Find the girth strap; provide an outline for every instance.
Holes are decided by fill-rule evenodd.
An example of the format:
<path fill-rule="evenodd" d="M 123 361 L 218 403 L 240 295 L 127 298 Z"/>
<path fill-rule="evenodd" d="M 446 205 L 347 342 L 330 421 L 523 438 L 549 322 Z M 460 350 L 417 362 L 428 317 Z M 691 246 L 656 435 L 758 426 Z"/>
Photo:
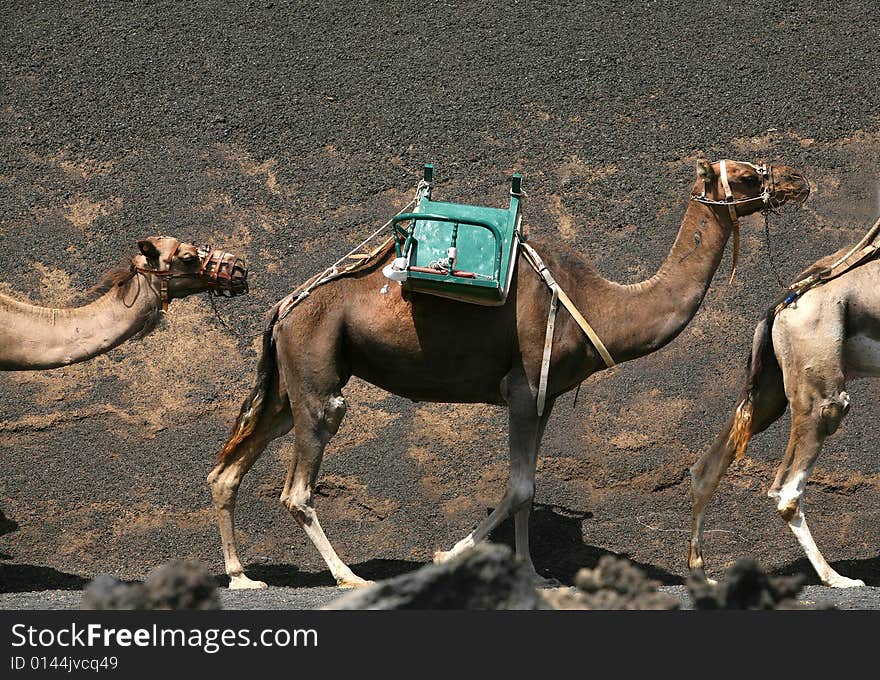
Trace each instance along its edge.
<path fill-rule="evenodd" d="M 565 292 L 558 284 L 534 248 L 527 243 L 520 242 L 525 258 L 536 272 L 540 275 L 552 292 L 551 302 L 542 360 L 537 401 L 537 413 L 542 416 L 546 400 L 546 391 L 556 314 L 558 309 L 558 302 L 562 303 L 588 338 L 609 369 L 616 364 L 604 344 L 589 323 L 580 313 Z"/>
<path fill-rule="evenodd" d="M 555 324 L 555 321 L 558 309 L 559 289 L 558 284 L 551 287 L 552 293 L 551 302 L 548 317 L 541 367 L 537 400 L 537 412 L 540 417 L 543 413 L 546 400 L 546 393 Z"/>

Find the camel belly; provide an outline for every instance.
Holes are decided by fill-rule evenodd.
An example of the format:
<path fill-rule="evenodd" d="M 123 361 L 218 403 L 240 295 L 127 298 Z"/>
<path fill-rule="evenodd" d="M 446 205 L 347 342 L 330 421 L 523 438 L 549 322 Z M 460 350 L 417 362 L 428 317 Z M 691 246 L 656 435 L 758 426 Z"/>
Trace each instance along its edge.
<path fill-rule="evenodd" d="M 512 309 L 482 307 L 432 296 L 415 294 L 404 298 L 399 290 L 393 288 L 386 294 L 380 294 L 380 281 L 373 281 L 371 286 L 364 286 L 348 298 L 351 303 L 347 310 L 343 332 L 343 354 L 350 373 L 394 394 L 417 401 L 472 403 L 501 403 L 500 382 L 510 370 L 516 335 Z"/>
<path fill-rule="evenodd" d="M 870 377 L 880 375 L 880 339 L 862 334 L 857 334 L 846 339 L 844 346 L 844 358 L 847 376 L 854 377 Z"/>
<path fill-rule="evenodd" d="M 509 370 L 510 362 L 497 355 L 491 358 L 484 354 L 478 356 L 462 353 L 461 347 L 451 347 L 446 351 L 439 351 L 435 348 L 428 352 L 393 354 L 380 351 L 358 351 L 362 349 L 349 346 L 346 351 L 347 359 L 352 374 L 394 394 L 416 401 L 425 401 L 459 403 L 501 403 L 501 382 Z"/>

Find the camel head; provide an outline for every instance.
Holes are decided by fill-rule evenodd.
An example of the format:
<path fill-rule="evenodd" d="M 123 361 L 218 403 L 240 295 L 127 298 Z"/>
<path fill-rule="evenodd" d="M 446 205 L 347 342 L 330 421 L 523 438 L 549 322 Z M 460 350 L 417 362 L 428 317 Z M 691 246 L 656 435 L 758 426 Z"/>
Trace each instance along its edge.
<path fill-rule="evenodd" d="M 697 178 L 692 193 L 693 199 L 706 204 L 732 207 L 738 218 L 758 212 L 775 209 L 789 201 L 805 201 L 810 191 L 808 182 L 802 173 L 788 166 L 764 164 L 758 165 L 747 162 L 727 160 L 712 163 L 706 160 L 699 160 L 696 165 Z"/>
<path fill-rule="evenodd" d="M 733 266 L 729 281 L 733 281 L 738 263 L 740 238 L 738 218 L 760 211 L 766 216 L 790 200 L 805 201 L 809 194 L 809 184 L 800 172 L 788 166 L 757 165 L 748 162 L 725 160 L 714 163 L 700 159 L 696 165 L 697 179 L 693 187 L 691 199 L 714 209 L 718 208 L 726 212 L 733 237 Z"/>
<path fill-rule="evenodd" d="M 134 269 L 141 273 L 159 278 L 163 308 L 167 307 L 169 300 L 207 291 L 219 296 L 233 297 L 248 292 L 247 276 L 248 270 L 243 260 L 230 253 L 214 249 L 210 246 L 197 247 L 188 243 L 184 243 L 173 237 L 159 236 L 138 241 L 139 254 L 133 258 Z"/>

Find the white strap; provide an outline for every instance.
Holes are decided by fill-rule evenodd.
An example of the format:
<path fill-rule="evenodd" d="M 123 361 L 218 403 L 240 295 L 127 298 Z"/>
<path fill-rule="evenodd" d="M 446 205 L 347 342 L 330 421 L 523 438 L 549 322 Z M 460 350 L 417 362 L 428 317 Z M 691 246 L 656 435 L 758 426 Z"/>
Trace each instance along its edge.
<path fill-rule="evenodd" d="M 720 160 L 720 173 L 721 183 L 724 191 L 730 218 L 732 223 L 733 239 L 733 264 L 731 273 L 729 279 L 729 283 L 733 282 L 736 273 L 740 247 L 740 238 L 738 218 L 735 205 L 733 202 L 733 194 L 729 183 L 726 160 Z"/>
<path fill-rule="evenodd" d="M 538 416 L 542 416 L 545 406 L 548 376 L 551 357 L 554 331 L 556 318 L 558 309 L 559 293 L 559 288 L 555 281 L 551 287 L 552 294 L 545 336 L 545 342 L 542 359 L 538 393 L 537 398 L 537 412 Z"/>
<path fill-rule="evenodd" d="M 616 364 L 607 349 L 593 329 L 558 284 L 537 253 L 529 244 L 522 242 L 520 244 L 527 261 L 542 278 L 552 293 L 544 344 L 536 405 L 538 415 L 542 416 L 546 403 L 546 396 L 555 322 L 558 310 L 558 303 L 562 302 L 575 321 L 585 333 L 609 369 Z"/>
<path fill-rule="evenodd" d="M 602 341 L 592 327 L 578 310 L 563 289 L 559 288 L 558 293 L 560 301 L 586 335 L 609 369 L 616 364 Z M 526 243 L 520 243 L 528 262 L 551 288 L 556 283 L 549 271 L 533 247 Z"/>

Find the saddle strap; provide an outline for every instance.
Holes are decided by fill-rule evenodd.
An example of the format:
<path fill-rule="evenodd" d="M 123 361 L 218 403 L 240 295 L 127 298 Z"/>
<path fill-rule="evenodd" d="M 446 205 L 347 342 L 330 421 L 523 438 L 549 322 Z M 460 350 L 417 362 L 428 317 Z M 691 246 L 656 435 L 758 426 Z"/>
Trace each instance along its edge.
<path fill-rule="evenodd" d="M 541 367 L 541 374 L 539 380 L 538 407 L 538 415 L 542 415 L 546 397 L 546 389 L 552 346 L 553 333 L 558 306 L 558 302 L 562 303 L 588 338 L 608 368 L 615 366 L 615 362 L 596 332 L 579 311 L 565 292 L 558 284 L 538 254 L 532 246 L 524 242 L 519 242 L 526 260 L 545 282 L 552 292 L 551 303 Z"/>
<path fill-rule="evenodd" d="M 538 417 L 542 415 L 544 410 L 546 399 L 547 382 L 548 378 L 556 316 L 558 311 L 559 287 L 554 283 L 551 289 L 552 294 L 550 307 L 545 335 L 545 342 L 543 352 L 537 399 L 537 411 Z"/>
<path fill-rule="evenodd" d="M 859 242 L 844 255 L 835 262 L 822 270 L 800 280 L 789 286 L 790 293 L 774 308 L 774 315 L 780 312 L 809 290 L 817 286 L 828 282 L 841 276 L 859 265 L 876 257 L 876 253 L 880 250 L 880 219 L 879 217 Z"/>
<path fill-rule="evenodd" d="M 720 165 L 722 186 L 725 194 L 725 199 L 728 203 L 727 206 L 732 226 L 733 238 L 733 261 L 732 268 L 728 283 L 733 283 L 736 274 L 740 248 L 740 234 L 738 218 L 735 205 L 733 201 L 733 194 L 729 182 L 726 163 L 726 160 L 721 160 Z"/>
<path fill-rule="evenodd" d="M 376 247 L 368 252 L 362 253 L 350 253 L 333 265 L 322 272 L 313 276 L 294 290 L 279 302 L 279 321 L 286 317 L 300 302 L 309 296 L 312 290 L 331 281 L 344 276 L 357 273 L 368 266 L 374 258 L 390 251 L 394 243 L 394 237 L 389 237 L 383 241 Z M 339 266 L 346 259 L 353 261 L 349 264 L 341 268 Z"/>

